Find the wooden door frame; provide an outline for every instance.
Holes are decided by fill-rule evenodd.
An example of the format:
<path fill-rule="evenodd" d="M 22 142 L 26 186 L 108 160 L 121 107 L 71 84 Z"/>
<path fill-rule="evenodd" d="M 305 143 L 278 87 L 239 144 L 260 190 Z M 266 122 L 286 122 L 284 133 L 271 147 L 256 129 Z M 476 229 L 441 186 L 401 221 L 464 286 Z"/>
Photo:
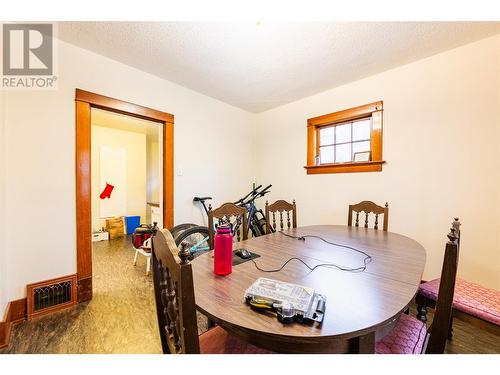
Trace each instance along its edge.
<path fill-rule="evenodd" d="M 163 130 L 163 227 L 169 228 L 173 226 L 174 204 L 173 188 L 174 178 L 173 168 L 174 124 L 174 116 L 171 114 L 79 89 L 76 89 L 75 95 L 76 109 L 76 163 L 75 167 L 76 177 L 76 243 L 77 263 L 78 303 L 92 299 L 92 249 L 91 234 L 92 228 L 91 205 L 91 108 L 97 108 L 155 122 L 162 126 Z"/>

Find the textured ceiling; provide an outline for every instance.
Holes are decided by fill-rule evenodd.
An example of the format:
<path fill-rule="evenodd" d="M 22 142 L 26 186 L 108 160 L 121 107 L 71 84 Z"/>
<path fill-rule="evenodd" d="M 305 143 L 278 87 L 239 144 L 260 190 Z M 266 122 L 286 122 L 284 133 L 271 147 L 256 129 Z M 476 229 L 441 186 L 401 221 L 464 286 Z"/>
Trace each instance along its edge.
<path fill-rule="evenodd" d="M 500 32 L 500 22 L 343 22 L 321 23 L 250 23 L 168 22 L 164 23 L 148 22 L 61 22 L 59 26 L 59 36 L 63 40 L 155 75 L 217 99 L 252 112 L 261 112 L 367 76 L 435 54 Z"/>

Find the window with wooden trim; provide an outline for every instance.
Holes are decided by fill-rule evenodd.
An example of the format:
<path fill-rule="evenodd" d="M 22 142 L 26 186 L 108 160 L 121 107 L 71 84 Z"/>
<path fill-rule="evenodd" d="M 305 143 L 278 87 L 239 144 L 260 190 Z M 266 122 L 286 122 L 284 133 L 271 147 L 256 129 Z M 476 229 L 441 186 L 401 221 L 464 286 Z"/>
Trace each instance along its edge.
<path fill-rule="evenodd" d="M 382 123 L 383 101 L 377 102 L 337 112 L 308 119 L 307 160 L 306 170 L 308 174 L 358 172 L 381 171 L 384 162 L 382 158 Z"/>

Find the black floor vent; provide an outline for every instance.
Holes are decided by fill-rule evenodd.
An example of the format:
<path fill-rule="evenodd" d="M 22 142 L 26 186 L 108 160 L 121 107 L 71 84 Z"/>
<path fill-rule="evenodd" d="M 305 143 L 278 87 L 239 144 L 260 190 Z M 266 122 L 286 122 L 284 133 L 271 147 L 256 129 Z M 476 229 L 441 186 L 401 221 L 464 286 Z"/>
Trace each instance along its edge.
<path fill-rule="evenodd" d="M 50 280 L 39 283 L 28 285 L 28 318 L 39 315 L 58 310 L 62 308 L 70 306 L 76 303 L 76 276 L 74 275 L 64 277 Z"/>
<path fill-rule="evenodd" d="M 71 282 L 69 281 L 59 283 L 43 287 L 35 288 L 33 292 L 34 294 L 34 310 L 35 312 L 43 309 L 71 301 Z"/>

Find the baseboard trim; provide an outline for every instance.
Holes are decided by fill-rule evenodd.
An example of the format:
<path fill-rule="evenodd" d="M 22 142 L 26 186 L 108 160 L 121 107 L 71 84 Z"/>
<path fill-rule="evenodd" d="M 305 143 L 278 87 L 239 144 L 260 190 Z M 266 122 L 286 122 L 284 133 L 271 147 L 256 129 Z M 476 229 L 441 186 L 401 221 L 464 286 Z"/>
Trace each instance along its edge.
<path fill-rule="evenodd" d="M 0 349 L 8 346 L 10 341 L 11 331 L 12 325 L 16 323 L 20 322 L 26 319 L 27 311 L 27 301 L 25 297 L 21 299 L 15 300 L 8 303 L 7 307 L 5 312 L 3 321 L 0 322 Z"/>
<path fill-rule="evenodd" d="M 79 303 L 91 300 L 93 295 L 92 290 L 92 277 L 89 277 L 85 278 L 79 278 L 78 281 L 77 297 L 78 303 Z"/>

